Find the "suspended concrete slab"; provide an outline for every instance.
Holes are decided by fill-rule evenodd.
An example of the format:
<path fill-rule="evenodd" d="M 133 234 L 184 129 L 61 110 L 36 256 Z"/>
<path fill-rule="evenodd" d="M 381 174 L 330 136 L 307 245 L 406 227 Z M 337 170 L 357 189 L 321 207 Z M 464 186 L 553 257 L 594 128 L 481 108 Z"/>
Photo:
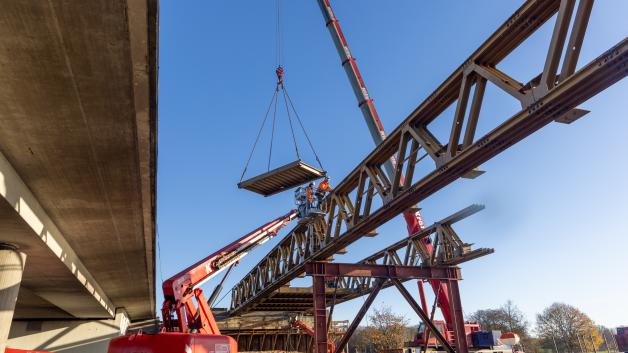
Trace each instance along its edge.
<path fill-rule="evenodd" d="M 238 188 L 248 190 L 262 195 L 266 197 L 295 187 L 320 178 L 325 176 L 326 172 L 307 164 L 300 160 L 297 160 L 268 172 L 238 183 Z"/>

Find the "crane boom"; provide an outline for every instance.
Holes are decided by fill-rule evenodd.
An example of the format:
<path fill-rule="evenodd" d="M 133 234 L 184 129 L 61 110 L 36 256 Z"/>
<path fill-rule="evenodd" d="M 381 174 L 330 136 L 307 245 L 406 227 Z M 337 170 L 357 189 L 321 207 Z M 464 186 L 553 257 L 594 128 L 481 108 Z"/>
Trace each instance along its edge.
<path fill-rule="evenodd" d="M 351 53 L 338 21 L 334 13 L 329 0 L 317 0 L 323 14 L 326 24 L 341 60 L 342 65 L 346 73 L 358 102 L 359 107 L 375 144 L 378 145 L 386 138 L 386 133 L 379 117 L 373 101 L 368 92 L 365 85 L 355 59 Z M 390 161 L 384 165 L 388 174 L 392 174 L 394 171 L 393 165 L 394 161 Z"/>
<path fill-rule="evenodd" d="M 213 334 L 220 334 L 208 304 L 200 288 L 203 283 L 219 274 L 222 270 L 229 269 L 236 264 L 253 249 L 276 235 L 278 231 L 297 217 L 297 210 L 292 211 L 267 223 L 185 269 L 163 282 L 162 288 L 164 296 L 164 302 L 162 312 L 165 330 L 171 332 L 189 332 L 196 330 L 202 333 Z M 197 306 L 194 305 L 192 298 L 196 298 Z M 173 319 L 173 313 L 178 317 Z"/>
<path fill-rule="evenodd" d="M 373 99 L 369 95 L 355 59 L 352 55 L 339 23 L 335 15 L 331 6 L 330 0 L 317 0 L 328 29 L 341 60 L 341 63 L 346 73 L 355 95 L 367 126 L 376 146 L 380 144 L 385 140 L 387 136 L 374 104 Z M 435 280 L 431 280 L 430 283 L 435 293 L 441 292 L 438 297 L 439 305 L 445 321 L 449 327 L 451 320 L 451 311 L 449 303 L 448 292 L 445 284 Z M 404 211 L 403 216 L 406 222 L 408 234 L 411 235 L 420 231 L 424 228 L 424 224 L 418 208 Z M 391 180 L 393 179 L 395 174 L 396 161 L 394 156 L 384 164 L 387 173 Z M 422 243 L 427 253 L 432 253 L 432 246 L 425 238 Z"/>

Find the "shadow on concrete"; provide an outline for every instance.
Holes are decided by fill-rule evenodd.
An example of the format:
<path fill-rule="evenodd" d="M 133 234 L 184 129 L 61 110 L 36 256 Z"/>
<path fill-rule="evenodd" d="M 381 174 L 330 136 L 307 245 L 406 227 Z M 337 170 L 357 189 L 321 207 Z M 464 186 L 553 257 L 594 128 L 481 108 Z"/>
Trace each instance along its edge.
<path fill-rule="evenodd" d="M 120 336 L 119 328 L 113 320 L 59 320 L 43 322 L 42 329 L 35 332 L 28 330 L 28 321 L 14 321 L 8 345 L 13 348 L 48 351 L 58 353 L 106 353 L 110 339 Z M 141 329 L 145 332 L 155 332 L 159 329 L 156 320 L 148 320 L 131 324 L 127 332 L 134 332 Z"/>

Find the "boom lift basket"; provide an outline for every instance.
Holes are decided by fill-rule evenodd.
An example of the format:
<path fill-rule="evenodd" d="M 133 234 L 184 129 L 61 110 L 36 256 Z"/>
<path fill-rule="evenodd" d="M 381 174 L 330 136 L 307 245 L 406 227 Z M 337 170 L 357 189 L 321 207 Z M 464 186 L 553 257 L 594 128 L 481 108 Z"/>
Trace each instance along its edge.
<path fill-rule="evenodd" d="M 314 167 L 300 160 L 295 161 L 244 181 L 238 183 L 238 188 L 247 190 L 258 193 L 266 197 L 295 187 L 320 178 L 325 176 L 325 171 Z"/>

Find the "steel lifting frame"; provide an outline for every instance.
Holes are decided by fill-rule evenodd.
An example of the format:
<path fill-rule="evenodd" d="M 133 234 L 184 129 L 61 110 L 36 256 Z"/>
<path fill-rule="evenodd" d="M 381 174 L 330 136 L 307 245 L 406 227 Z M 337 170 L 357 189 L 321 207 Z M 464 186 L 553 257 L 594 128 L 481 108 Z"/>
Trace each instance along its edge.
<path fill-rule="evenodd" d="M 339 184 L 326 200 L 324 206 L 328 212 L 327 218 L 298 234 L 294 232 L 287 235 L 233 290 L 231 315 L 249 310 L 275 290 L 303 273 L 307 262 L 325 260 L 406 210 L 474 169 L 553 121 L 570 122 L 586 112 L 576 107 L 628 75 L 628 39 L 624 39 L 579 70 L 574 71 L 590 12 L 591 0 L 581 0 L 575 10 L 574 1 L 529 0 L 525 3 L 443 83 Z M 557 12 L 558 14 L 545 63 L 538 76 L 525 83 L 520 83 L 497 68 L 499 63 Z M 521 103 L 522 109 L 486 134 L 476 138 L 475 133 L 485 86 L 488 82 L 507 92 Z M 451 133 L 447 144 L 442 144 L 429 130 L 428 125 L 437 118 L 443 119 L 442 112 L 456 103 Z M 434 160 L 437 168 L 419 177 L 416 165 L 423 157 L 418 155 L 419 150 Z M 388 178 L 381 168 L 394 155 L 398 161 L 394 178 Z M 569 23 L 574 11 L 576 16 L 569 34 Z M 562 56 L 563 66 L 559 68 L 557 64 Z M 302 251 L 297 251 L 297 244 L 303 244 Z M 475 86 L 474 96 L 470 98 L 472 86 Z M 470 100 L 471 104 L 468 115 L 466 105 Z M 405 177 L 405 184 L 400 184 L 401 176 Z M 467 127 L 462 135 L 462 128 L 465 121 Z"/>
<path fill-rule="evenodd" d="M 465 342 L 457 347 L 459 353 L 467 353 L 464 324 L 457 281 L 461 279 L 460 269 L 456 267 L 432 267 L 356 264 L 317 262 L 310 262 L 305 265 L 305 273 L 312 277 L 313 283 L 314 314 L 315 326 L 315 353 L 327 353 L 328 342 L 327 323 L 327 312 L 325 298 L 326 279 L 340 277 L 358 277 L 377 278 L 376 284 L 344 335 L 336 345 L 335 353 L 340 353 L 358 326 L 376 297 L 386 282 L 390 281 L 398 290 L 445 349 L 448 353 L 454 353 L 454 349 L 438 330 L 425 311 L 417 303 L 401 282 L 408 279 L 431 280 L 438 280 L 446 284 L 450 296 L 454 329 L 455 342 Z"/>

